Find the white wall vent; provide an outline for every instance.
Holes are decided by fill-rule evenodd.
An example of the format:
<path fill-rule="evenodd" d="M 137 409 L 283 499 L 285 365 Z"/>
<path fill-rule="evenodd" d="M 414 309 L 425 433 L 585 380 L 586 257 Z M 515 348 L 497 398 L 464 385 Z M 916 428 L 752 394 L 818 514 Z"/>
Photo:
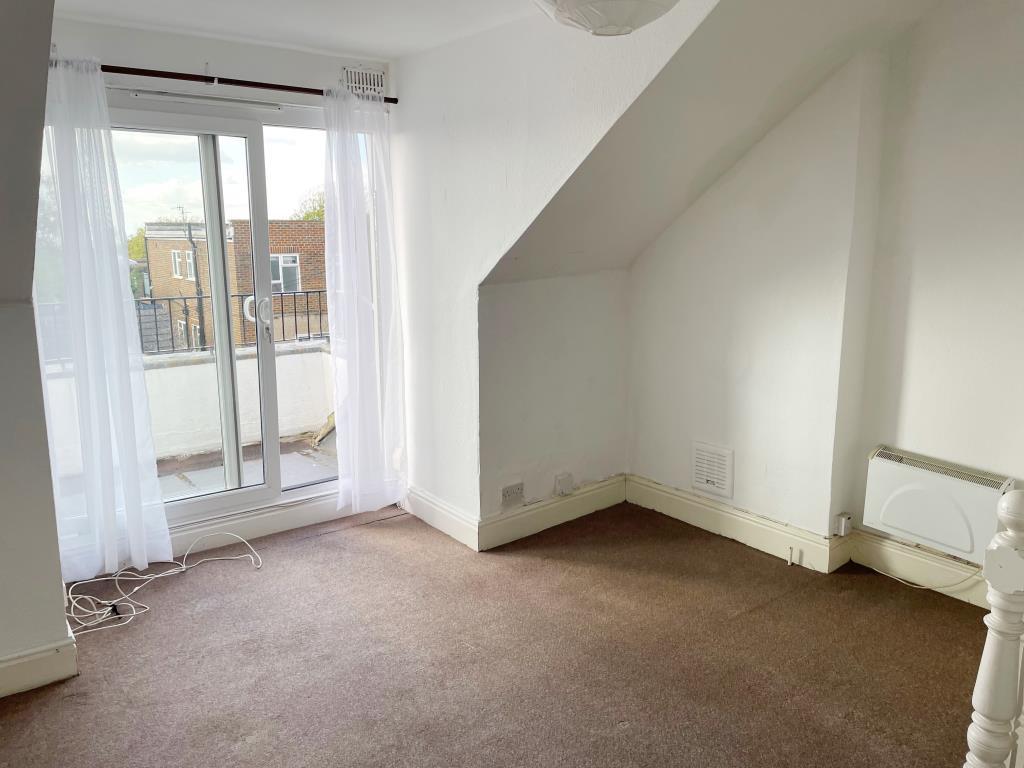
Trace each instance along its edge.
<path fill-rule="evenodd" d="M 362 68 L 345 68 L 344 73 L 345 85 L 352 92 L 360 96 L 367 96 L 379 99 L 385 97 L 386 85 L 386 77 L 384 71 Z"/>
<path fill-rule="evenodd" d="M 695 490 L 727 498 L 732 498 L 733 492 L 733 453 L 731 449 L 694 440 L 692 458 L 692 483 Z"/>
<path fill-rule="evenodd" d="M 1000 495 L 1013 488 L 1013 479 L 880 445 L 870 456 L 864 511 L 864 524 L 904 540 L 923 545 L 980 564 L 987 546 L 997 530 L 998 522 L 996 511 Z"/>

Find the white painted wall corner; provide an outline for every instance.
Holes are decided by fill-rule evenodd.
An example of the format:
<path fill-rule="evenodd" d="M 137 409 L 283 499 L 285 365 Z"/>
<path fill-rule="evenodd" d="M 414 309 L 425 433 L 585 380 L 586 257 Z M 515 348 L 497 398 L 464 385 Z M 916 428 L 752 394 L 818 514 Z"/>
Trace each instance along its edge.
<path fill-rule="evenodd" d="M 11 695 L 72 677 L 78 674 L 76 641 L 69 626 L 67 636 L 59 641 L 40 647 L 27 649 L 0 659 L 0 697 Z"/>
<path fill-rule="evenodd" d="M 475 551 L 479 551 L 478 520 L 473 519 L 449 503 L 422 489 L 410 488 L 404 505 L 405 509 L 428 524 Z"/>

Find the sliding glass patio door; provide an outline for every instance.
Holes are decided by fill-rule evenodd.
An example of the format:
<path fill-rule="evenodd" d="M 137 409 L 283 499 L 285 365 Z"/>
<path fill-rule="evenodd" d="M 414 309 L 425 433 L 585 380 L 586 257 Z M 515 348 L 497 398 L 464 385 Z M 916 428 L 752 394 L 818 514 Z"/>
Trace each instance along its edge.
<path fill-rule="evenodd" d="M 271 283 L 280 282 L 284 261 L 273 271 L 269 246 L 262 126 L 250 121 L 114 110 L 114 151 L 120 176 L 139 332 L 141 338 L 159 477 L 171 524 L 205 519 L 221 512 L 253 507 L 277 497 L 281 489 L 274 348 L 275 308 Z"/>

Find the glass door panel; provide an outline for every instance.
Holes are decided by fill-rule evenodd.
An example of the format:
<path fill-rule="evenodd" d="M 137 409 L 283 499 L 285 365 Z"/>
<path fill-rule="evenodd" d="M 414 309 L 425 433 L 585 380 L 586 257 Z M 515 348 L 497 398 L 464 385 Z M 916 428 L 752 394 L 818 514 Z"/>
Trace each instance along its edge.
<path fill-rule="evenodd" d="M 263 422 L 255 309 L 256 301 L 252 227 L 249 204 L 249 182 L 246 139 L 239 137 L 217 136 L 217 142 L 226 244 L 226 283 L 228 322 L 230 326 L 237 400 L 242 461 L 240 480 L 242 487 L 264 483 Z"/>
<path fill-rule="evenodd" d="M 235 293 L 254 290 L 247 142 L 246 138 L 117 128 L 112 133 L 124 207 L 137 320 L 144 354 L 145 372 L 160 481 L 166 501 L 182 500 L 264 483 L 263 423 L 257 336 L 237 317 Z"/>
<path fill-rule="evenodd" d="M 325 265 L 324 204 L 325 131 L 316 129 L 264 126 L 264 143 L 269 221 L 271 284 L 281 482 L 287 489 L 337 478 L 334 420 L 334 383 L 329 336 Z"/>

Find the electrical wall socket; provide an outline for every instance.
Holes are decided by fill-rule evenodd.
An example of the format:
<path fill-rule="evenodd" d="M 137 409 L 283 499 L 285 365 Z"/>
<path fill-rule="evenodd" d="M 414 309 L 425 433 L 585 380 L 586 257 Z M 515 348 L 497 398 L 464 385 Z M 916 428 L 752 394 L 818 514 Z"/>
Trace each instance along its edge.
<path fill-rule="evenodd" d="M 520 482 L 502 487 L 501 493 L 501 501 L 502 507 L 511 507 L 523 505 L 524 500 L 524 483 Z"/>
<path fill-rule="evenodd" d="M 575 485 L 572 474 L 567 472 L 556 475 L 555 480 L 555 493 L 559 496 L 566 496 L 572 494 L 575 490 Z"/>

